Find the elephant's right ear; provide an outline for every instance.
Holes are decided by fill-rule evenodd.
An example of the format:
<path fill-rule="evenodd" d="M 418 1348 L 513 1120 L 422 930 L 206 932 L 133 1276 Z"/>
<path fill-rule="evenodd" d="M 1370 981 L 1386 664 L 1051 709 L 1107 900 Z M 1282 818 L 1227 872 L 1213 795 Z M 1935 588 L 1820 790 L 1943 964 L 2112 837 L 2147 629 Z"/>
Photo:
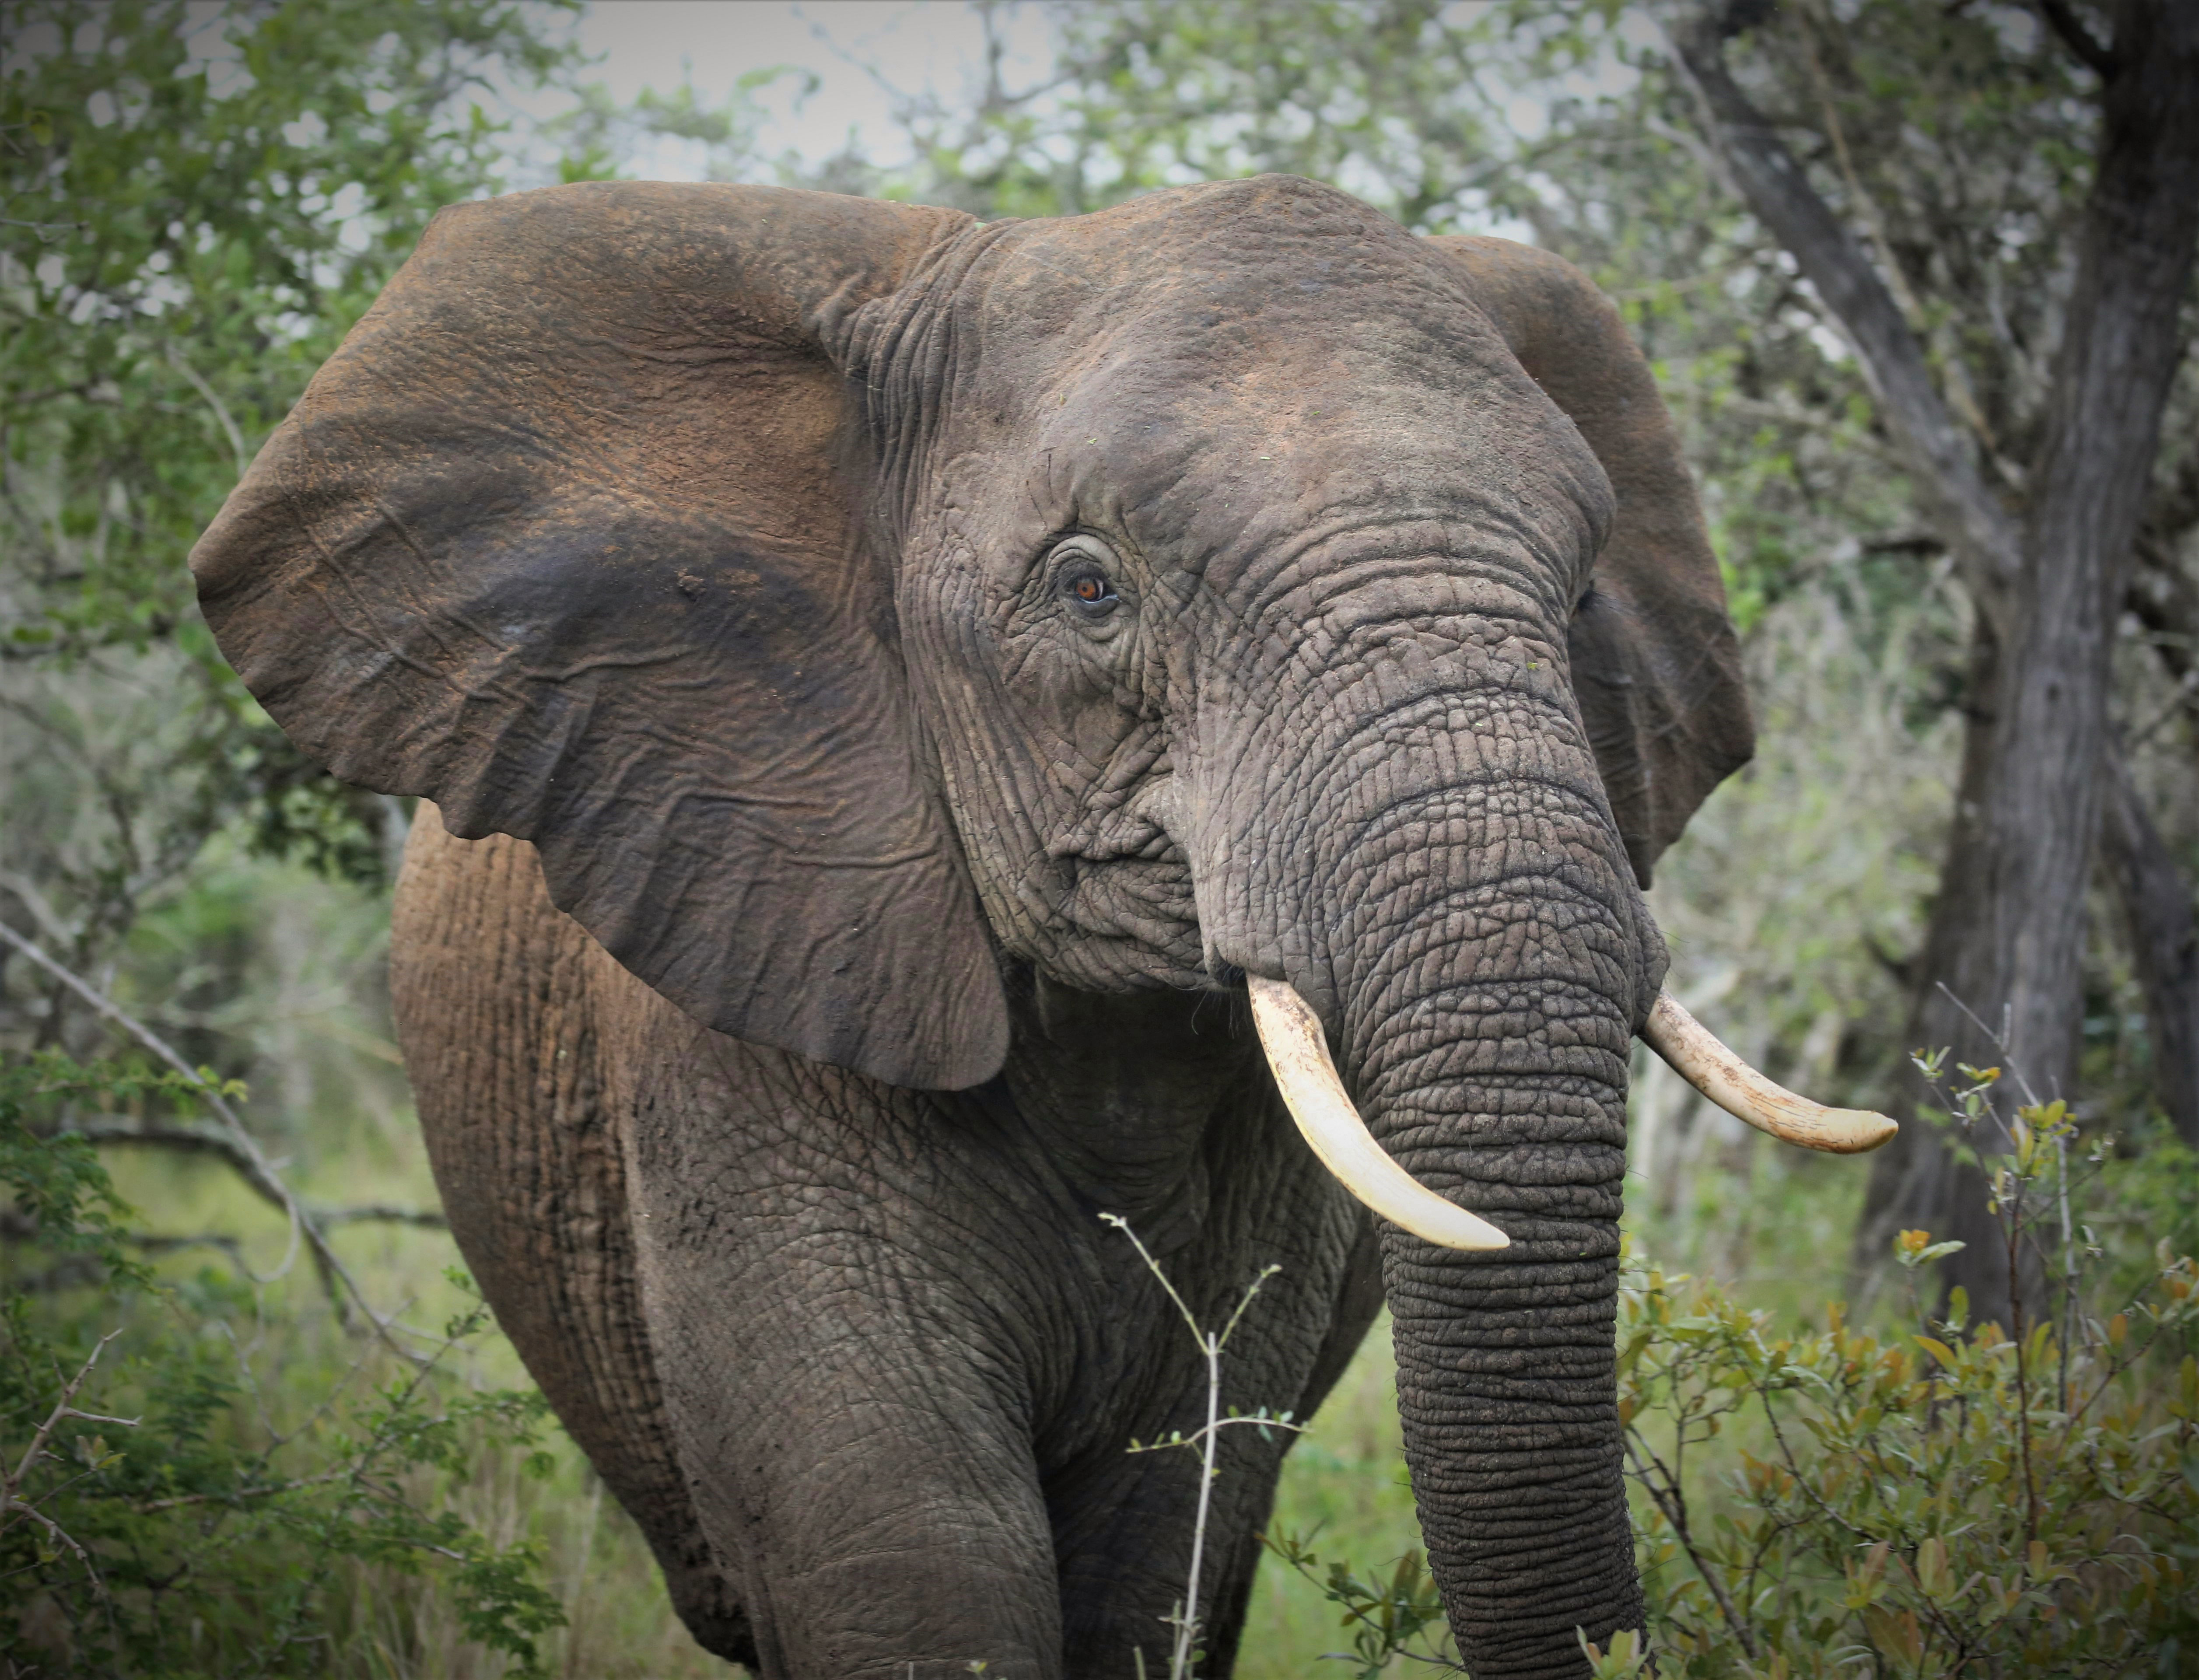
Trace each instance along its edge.
<path fill-rule="evenodd" d="M 866 542 L 868 447 L 824 341 L 845 313 L 917 279 L 927 258 L 971 224 L 961 213 L 766 188 L 603 183 L 520 194 L 446 210 L 261 453 L 191 557 L 207 621 L 245 682 L 299 746 L 347 782 L 435 801 L 454 835 L 510 834 L 537 844 L 552 897 L 636 975 L 712 1028 L 913 1087 L 962 1088 L 991 1076 L 1005 1053 L 1008 1023 L 993 954 L 946 818 L 919 767 L 892 609 L 892 558 Z"/>
<path fill-rule="evenodd" d="M 1648 367 L 1615 308 L 1583 273 L 1552 253 L 1501 239 L 1447 235 L 1427 242 L 1461 265 L 1473 298 L 1491 318 L 1526 371 L 1576 425 L 1603 467 L 1617 498 L 1617 516 L 1568 638 L 1573 683 L 1618 825 L 1641 884 L 1648 885 L 1652 865 L 1716 785 L 1752 755 L 1753 738 L 1737 639 L 1727 612 L 1724 586 L 1672 424 Z"/>

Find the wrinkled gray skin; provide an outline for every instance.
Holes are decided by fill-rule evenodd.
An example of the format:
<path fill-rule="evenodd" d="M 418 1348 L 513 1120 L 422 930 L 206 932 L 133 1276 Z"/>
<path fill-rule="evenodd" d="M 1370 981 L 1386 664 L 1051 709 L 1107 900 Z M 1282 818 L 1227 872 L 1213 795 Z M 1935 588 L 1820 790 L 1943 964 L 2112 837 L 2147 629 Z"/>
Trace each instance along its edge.
<path fill-rule="evenodd" d="M 1721 597 L 1663 411 L 1612 312 L 1561 263 L 1496 241 L 1417 242 L 1340 193 L 1274 177 L 1159 195 L 1095 217 L 980 226 L 953 213 L 749 188 L 560 189 L 450 212 L 277 436 L 195 556 L 209 618 L 245 678 L 298 740 L 350 779 L 441 802 L 415 829 L 392 948 L 401 1033 L 454 1231 L 529 1368 L 656 1549 L 683 1616 L 705 1646 L 773 1676 L 1125 1675 L 1159 1662 L 1188 1560 L 1195 1462 L 1124 1448 L 1202 1420 L 1199 1350 L 1102 1210 L 1128 1217 L 1210 1323 L 1266 1263 L 1282 1265 L 1228 1350 L 1225 1403 L 1312 1411 L 1385 1296 L 1395 1315 L 1407 1455 L 1433 1566 L 1477 1680 L 1583 1671 L 1575 1636 L 1641 1625 L 1620 1480 L 1612 1340 L 1628 1052 L 1665 964 L 1636 882 L 1748 740 Z M 1287 979 L 1318 1011 L 1371 1129 L 1420 1181 L 1494 1220 L 1513 1247 L 1460 1255 L 1368 1221 L 1294 1135 L 1246 1022 L 1242 974 Z M 1228 1431 L 1207 1555 L 1210 1673 L 1230 1665 L 1284 1439 Z"/>

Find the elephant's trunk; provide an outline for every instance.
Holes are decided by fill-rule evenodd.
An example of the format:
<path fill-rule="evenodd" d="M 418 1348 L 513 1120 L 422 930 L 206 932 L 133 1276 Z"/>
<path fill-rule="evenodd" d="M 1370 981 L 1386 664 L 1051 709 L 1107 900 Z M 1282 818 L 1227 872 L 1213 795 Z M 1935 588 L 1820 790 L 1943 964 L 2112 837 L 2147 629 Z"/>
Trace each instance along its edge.
<path fill-rule="evenodd" d="M 1458 938 L 1459 908 L 1444 898 L 1385 941 L 1401 954 L 1344 1012 L 1344 1064 L 1373 1133 L 1414 1178 L 1487 1216 L 1510 1240 L 1504 1251 L 1471 1254 L 1438 1245 L 1391 1224 L 1382 1230 L 1385 1293 L 1393 1315 L 1405 1446 L 1425 1538 L 1467 1669 L 1480 1680 L 1582 1672 L 1576 1628 L 1604 1643 L 1614 1629 L 1642 1625 L 1621 1470 L 1613 1345 L 1629 1040 L 1628 931 L 1559 883 L 1495 883 L 1472 894 L 1468 936 Z"/>
<path fill-rule="evenodd" d="M 1503 1249 L 1467 1252 L 1384 1225 L 1385 1289 L 1393 1315 L 1405 1443 L 1425 1538 L 1467 1666 L 1479 1680 L 1584 1672 L 1576 1628 L 1598 1641 L 1642 1622 L 1621 1471 L 1613 1349 L 1627 1062 L 1633 1033 L 1655 997 L 1664 954 L 1624 860 L 1558 659 L 1542 638 L 1496 639 L 1393 626 L 1383 637 L 1385 667 L 1356 686 L 1373 704 L 1239 705 L 1229 755 L 1208 757 L 1207 813 L 1193 866 L 1213 955 L 1300 991 L 1328 1025 L 1340 1073 L 1376 1140 L 1421 1186 L 1483 1217 L 1510 1240 Z M 1296 829 L 1304 839 L 1283 858 L 1251 849 L 1253 834 Z"/>

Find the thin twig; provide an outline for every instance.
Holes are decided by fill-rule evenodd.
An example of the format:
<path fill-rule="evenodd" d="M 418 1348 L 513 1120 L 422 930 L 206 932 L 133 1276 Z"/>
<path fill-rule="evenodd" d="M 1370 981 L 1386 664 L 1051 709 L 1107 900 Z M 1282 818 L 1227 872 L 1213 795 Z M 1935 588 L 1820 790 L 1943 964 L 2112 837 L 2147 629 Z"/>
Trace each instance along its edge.
<path fill-rule="evenodd" d="M 2079 61 L 2104 80 L 2113 78 L 2120 66 L 2114 51 L 2100 44 L 2063 0 L 2039 0 L 2039 9 L 2052 31 Z"/>
<path fill-rule="evenodd" d="M 2025 1076 L 2020 1065 L 2008 1060 L 2008 1046 L 2004 1033 L 1991 1028 L 1959 997 L 1943 982 L 1936 983 L 1937 989 L 1978 1028 L 1993 1045 L 2022 1089 L 2027 1105 L 2040 1106 L 2040 1100 Z"/>
<path fill-rule="evenodd" d="M 1200 1454 L 1201 1473 L 1186 1595 L 1173 1621 L 1175 1630 L 1170 1660 L 1170 1680 L 1189 1680 L 1199 1630 L 1199 1595 L 1213 1485 L 1218 1475 L 1217 1459 L 1220 1430 L 1228 1423 L 1246 1423 L 1295 1429 L 1298 1426 L 1280 1420 L 1257 1417 L 1223 1419 L 1220 1416 L 1222 1350 L 1266 1281 L 1282 1269 L 1278 1265 L 1268 1265 L 1249 1284 L 1221 1332 L 1207 1331 L 1127 1221 L 1112 1213 L 1101 1213 L 1101 1221 L 1122 1231 L 1171 1300 L 1200 1346 L 1207 1371 L 1205 1424 L 1190 1437 L 1159 1444 L 1170 1447 L 1197 1445 Z M 1131 1451 L 1142 1450 L 1134 1442 Z"/>
<path fill-rule="evenodd" d="M 30 878 L 16 871 L 0 869 L 0 890 L 12 894 L 23 904 L 49 937 L 58 942 L 73 942 L 76 936 Z"/>
<path fill-rule="evenodd" d="M 33 942 L 0 921 L 0 937 L 111 1022 L 125 1030 L 186 1081 L 221 1122 L 242 1158 L 239 1169 L 250 1185 L 281 1207 L 291 1223 L 290 1245 L 277 1278 L 288 1269 L 301 1236 L 312 1252 L 340 1322 L 347 1322 L 347 1292 L 388 1347 L 411 1363 L 419 1356 L 397 1341 L 386 1321 L 372 1310 L 359 1284 L 333 1251 L 318 1222 L 308 1214 L 260 1148 L 257 1142 L 214 1084 L 164 1041 L 97 989 L 54 960 Z"/>
<path fill-rule="evenodd" d="M 146 1514 L 198 1504 L 221 1503 L 271 1496 L 347 1479 L 351 1473 L 348 1468 L 266 1486 L 182 1496 L 141 1503 L 131 1508 L 137 1514 Z"/>
<path fill-rule="evenodd" d="M 241 478 L 249 466 L 251 458 L 238 426 L 217 392 L 190 365 L 181 350 L 171 343 L 167 349 L 167 360 L 209 406 L 231 448 L 237 473 Z"/>
<path fill-rule="evenodd" d="M 1673 1527 L 1674 1532 L 1735 1636 L 1753 1663 L 1759 1657 L 1750 1630 L 1740 1617 L 1718 1572 L 1695 1547 L 1686 1514 L 1685 1499 L 1677 1475 L 1648 1444 L 1638 1431 L 1629 1429 L 1624 1450 L 1636 1465 L 1636 1479 Z M 1645 1454 L 1663 1481 L 1662 1485 L 1641 1467 Z"/>
<path fill-rule="evenodd" d="M 100 1338 L 73 1376 L 66 1382 L 53 1408 L 38 1429 L 16 1466 L 0 1480 L 0 1528 L 9 1513 L 19 1513 L 44 1528 L 55 1540 L 73 1552 L 103 1601 L 108 1596 L 106 1586 L 88 1550 L 34 1502 L 20 1496 L 23 1487 L 59 1424 L 69 1419 L 136 1428 L 142 1420 L 81 1412 L 71 1403 L 89 1378 L 107 1346 L 122 1333 L 118 1328 Z"/>
<path fill-rule="evenodd" d="M 49 1415 L 38 1429 L 14 1470 L 9 1473 L 0 1491 L 13 1504 L 31 1469 L 35 1466 L 52 1433 L 63 1420 L 85 1415 L 74 1410 L 70 1403 L 89 1378 L 105 1348 L 122 1333 L 118 1329 L 101 1337 L 73 1376 L 67 1380 Z M 102 1419 L 93 1420 L 136 1426 L 138 1420 Z"/>

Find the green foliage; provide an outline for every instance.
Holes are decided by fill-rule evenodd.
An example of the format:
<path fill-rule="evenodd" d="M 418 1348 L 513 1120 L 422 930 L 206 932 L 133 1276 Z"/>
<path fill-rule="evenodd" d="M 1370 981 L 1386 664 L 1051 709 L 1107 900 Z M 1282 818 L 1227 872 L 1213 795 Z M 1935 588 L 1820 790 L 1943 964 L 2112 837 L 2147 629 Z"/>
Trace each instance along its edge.
<path fill-rule="evenodd" d="M 75 1105 L 157 1097 L 186 1104 L 201 1088 L 179 1075 L 78 1065 L 51 1054 L 0 1064 L 0 1184 L 13 1199 L 7 1298 L 0 1304 L 0 1571 L 15 1615 L 0 1636 L 20 1674 L 277 1675 L 329 1672 L 330 1642 L 341 1635 L 339 1568 L 347 1560 L 407 1574 L 437 1573 L 466 1636 L 535 1674 L 538 1636 L 563 1622 L 533 1541 L 497 1545 L 438 1497 L 495 1450 L 534 1447 L 547 1409 L 534 1391 L 471 1391 L 452 1380 L 449 1358 L 489 1329 L 477 1299 L 376 1385 L 362 1356 L 318 1395 L 264 1392 L 252 1350 L 266 1335 L 265 1304 L 231 1275 L 207 1269 L 179 1286 L 160 1287 L 130 1249 L 140 1240 L 129 1209 L 85 1140 L 53 1128 Z M 531 1474 L 545 1474 L 552 1461 L 538 1449 L 525 1459 Z"/>
<path fill-rule="evenodd" d="M 1619 1400 L 1650 1623 L 1646 1647 L 1626 1634 L 1584 1649 L 1595 1676 L 1638 1675 L 1654 1650 L 1659 1672 L 1715 1680 L 1812 1676 L 1911 1680 L 1974 1673 L 2172 1677 L 2199 1674 L 2199 1273 L 2186 1244 L 2199 1186 L 2190 1154 L 2167 1140 L 2126 1158 L 2106 1135 L 2080 1136 L 2064 1104 L 2011 1102 L 2000 1070 L 1953 1068 L 1939 1055 L 1918 1058 L 1957 1124 L 2004 1134 L 1989 1181 L 2000 1229 L 2024 1264 L 2013 1326 L 1977 1321 L 1958 1291 L 1942 1313 L 1926 1310 L 1922 1285 L 1954 1245 L 1904 1232 L 1891 1257 L 1910 1286 L 1905 1309 L 1884 1302 L 1874 1328 L 1827 1304 L 1815 1323 L 1743 1301 L 1736 1290 L 1654 1266 L 1629 1236 L 1618 1315 Z M 1279 1521 L 1265 1543 L 1300 1593 L 1317 1595 L 1350 1643 L 1339 1655 L 1363 1677 L 1451 1654 L 1439 1607 L 1419 1555 L 1358 1528 L 1348 1543 L 1379 1566 L 1345 1560 Z M 1304 1513 L 1296 1484 L 1320 1472 L 1336 1414 L 1333 1400 L 1286 1467 L 1278 1512 Z M 1393 1429 L 1365 1458 L 1397 1452 Z M 1401 1510 L 1386 1521 L 1391 1535 L 1409 1533 Z"/>
<path fill-rule="evenodd" d="M 442 204 L 476 195 L 493 179 L 499 125 L 453 101 L 498 59 L 543 73 L 558 62 L 516 6 L 494 0 L 224 7 L 209 20 L 142 0 L 117 5 L 11 4 L 7 83 L 4 387 L 17 564 L 43 588 L 9 639 L 55 657 L 177 635 L 188 615 L 181 558 L 252 453 Z"/>
<path fill-rule="evenodd" d="M 1326 1601 L 1343 1607 L 1342 1627 L 1350 1634 L 1358 1680 L 1374 1680 L 1398 1656 L 1455 1664 L 1455 1651 L 1449 1649 L 1441 1596 L 1418 1549 L 1408 1549 L 1391 1562 L 1387 1576 L 1373 1570 L 1363 1579 L 1347 1561 L 1330 1561 L 1323 1570 L 1321 1559 L 1310 1549 L 1312 1537 L 1284 1532 L 1261 1535 L 1262 1546 L 1317 1590 Z"/>
<path fill-rule="evenodd" d="M 1958 1067 L 1947 1107 L 1975 1135 L 1996 1131 L 2007 1148 L 1989 1155 L 1992 1203 L 2015 1278 L 2012 1325 L 1973 1321 L 1959 1288 L 1939 1318 L 1910 1296 L 1911 1328 L 1880 1334 L 1852 1327 L 1835 1304 L 1821 1330 L 1785 1334 L 1717 1288 L 1633 1262 L 1621 1293 L 1619 1369 L 1630 1475 L 1645 1496 L 1640 1537 L 1655 1636 L 1669 1671 L 1690 1677 L 1949 1676 L 1968 1671 L 2106 1676 L 2199 1673 L 2199 1265 L 2161 1240 L 2129 1298 L 2097 1303 L 2117 1270 L 2087 1220 L 2108 1149 L 2079 1154 L 2077 1128 L 2062 1102 L 2002 1106 L 2000 1070 Z M 1896 1241 L 1893 1258 L 1910 1277 L 1960 1246 L 1909 1230 Z M 1917 1061 L 1935 1085 L 1949 1072 L 1938 1054 Z"/>
<path fill-rule="evenodd" d="M 31 1114 L 59 1099 L 91 1094 L 111 1099 L 146 1090 L 184 1091 L 187 1082 L 172 1071 L 156 1076 L 116 1065 L 81 1070 L 57 1053 L 47 1052 L 21 1062 L 0 1063 L 0 1182 L 13 1196 L 17 1217 L 55 1254 L 85 1257 L 109 1287 L 144 1287 L 151 1275 L 126 1250 L 127 1224 L 135 1210 L 120 1197 L 92 1146 L 79 1135 L 39 1135 L 26 1125 Z"/>
<path fill-rule="evenodd" d="M 1966 1671 L 2108 1675 L 2191 1672 L 2199 1555 L 2199 1368 L 2187 1354 L 2168 1383 L 2145 1383 L 2146 1353 L 2192 1330 L 2193 1262 L 2163 1255 L 2154 1288 L 2074 1349 L 2042 1324 L 2021 1342 L 1957 1315 L 1913 1334 L 1880 1337 L 1851 1327 L 1835 1306 L 1822 1332 L 1785 1334 L 1712 1286 L 1634 1266 L 1621 1304 L 1622 1391 L 1633 1475 L 1648 1495 L 1641 1543 L 1656 1638 L 1669 1671 L 1689 1676 L 1939 1676 Z M 1692 1469 L 1714 1492 L 1689 1498 L 1689 1460 L 1724 1433 L 1716 1470 Z"/>
<path fill-rule="evenodd" d="M 38 884 L 69 961 L 88 970 L 129 927 L 141 902 L 190 866 L 207 837 L 239 817 L 249 843 L 359 879 L 381 874 L 382 811 L 300 757 L 236 681 L 195 615 L 184 557 L 258 447 L 440 207 L 491 190 L 503 160 L 503 127 L 483 108 L 492 80 L 540 81 L 572 61 L 546 33 L 555 13 L 499 0 L 283 0 L 279 4 L 6 0 L 7 67 L 0 75 L 0 705 L 9 716 L 8 847 L 13 868 Z"/>

